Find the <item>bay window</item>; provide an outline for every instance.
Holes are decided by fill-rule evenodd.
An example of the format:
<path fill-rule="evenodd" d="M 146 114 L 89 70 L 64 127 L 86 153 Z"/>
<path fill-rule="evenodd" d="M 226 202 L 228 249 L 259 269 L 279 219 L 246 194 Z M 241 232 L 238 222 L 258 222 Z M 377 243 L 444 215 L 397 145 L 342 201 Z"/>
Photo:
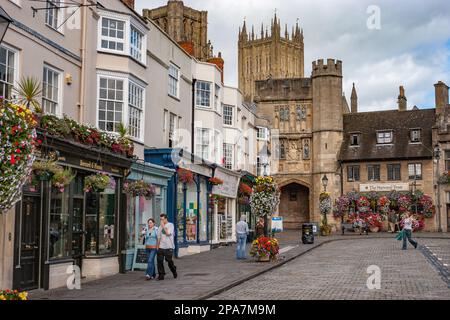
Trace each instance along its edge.
<path fill-rule="evenodd" d="M 126 125 L 130 136 L 139 140 L 143 139 L 144 128 L 142 123 L 145 103 L 145 87 L 134 80 L 124 77 L 105 75 L 99 75 L 98 84 L 99 89 L 98 98 L 98 126 L 100 130 L 111 132 L 118 132 L 121 123 Z"/>
<path fill-rule="evenodd" d="M 102 18 L 101 37 L 101 48 L 115 51 L 124 52 L 125 36 L 125 21 L 121 21 L 104 17 Z"/>
<path fill-rule="evenodd" d="M 139 61 L 142 61 L 143 57 L 143 45 L 144 35 L 133 26 L 131 26 L 130 43 L 130 55 L 135 59 Z"/>
<path fill-rule="evenodd" d="M 209 159 L 210 153 L 211 155 L 210 142 L 211 129 L 201 128 L 197 128 L 196 141 L 196 150 L 195 154 L 199 157 L 203 158 L 204 159 Z"/>

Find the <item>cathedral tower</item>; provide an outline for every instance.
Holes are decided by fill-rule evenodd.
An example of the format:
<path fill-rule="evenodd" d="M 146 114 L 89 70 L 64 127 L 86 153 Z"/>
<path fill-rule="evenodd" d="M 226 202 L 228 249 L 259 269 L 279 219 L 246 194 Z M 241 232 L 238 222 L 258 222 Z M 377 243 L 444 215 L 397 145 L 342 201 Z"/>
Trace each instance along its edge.
<path fill-rule="evenodd" d="M 304 43 L 303 32 L 297 23 L 290 35 L 286 24 L 282 37 L 282 27 L 276 13 L 271 23 L 270 31 L 262 25 L 259 37 L 255 31 L 254 27 L 248 30 L 245 20 L 243 27 L 239 30 L 238 49 L 238 60 L 239 88 L 243 93 L 246 100 L 252 101 L 255 95 L 255 81 L 264 80 L 271 78 L 275 79 L 286 78 L 304 78 Z"/>

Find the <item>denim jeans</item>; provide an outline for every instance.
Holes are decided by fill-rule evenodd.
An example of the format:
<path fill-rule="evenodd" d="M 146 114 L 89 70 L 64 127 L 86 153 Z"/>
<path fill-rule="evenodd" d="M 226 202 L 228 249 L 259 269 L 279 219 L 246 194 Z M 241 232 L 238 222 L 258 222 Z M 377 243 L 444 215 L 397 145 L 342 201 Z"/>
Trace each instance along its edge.
<path fill-rule="evenodd" d="M 406 250 L 407 248 L 407 240 L 415 247 L 417 247 L 417 242 L 411 239 L 412 231 L 410 230 L 404 230 L 403 241 L 403 248 L 401 249 Z"/>
<path fill-rule="evenodd" d="M 146 273 L 146 275 L 152 277 L 156 277 L 155 259 L 157 252 L 157 250 L 155 249 L 145 249 L 147 250 L 148 258 L 148 263 Z"/>
<path fill-rule="evenodd" d="M 238 234 L 237 237 L 237 245 L 236 258 L 239 259 L 246 259 L 246 245 L 247 235 L 245 234 Z"/>

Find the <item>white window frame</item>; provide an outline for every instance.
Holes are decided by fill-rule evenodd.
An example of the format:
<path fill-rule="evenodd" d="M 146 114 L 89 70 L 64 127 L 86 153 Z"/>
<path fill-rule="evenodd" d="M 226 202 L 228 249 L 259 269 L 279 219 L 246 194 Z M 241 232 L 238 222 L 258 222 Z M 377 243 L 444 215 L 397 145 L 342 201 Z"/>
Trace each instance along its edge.
<path fill-rule="evenodd" d="M 206 108 L 211 108 L 212 85 L 214 83 L 206 81 L 202 81 L 198 80 L 196 83 L 195 88 L 195 101 L 196 107 L 205 109 Z M 197 87 L 201 84 L 205 84 L 209 85 L 209 104 L 207 105 L 203 105 L 203 97 L 200 97 L 200 105 L 199 102 L 199 92 L 204 92 L 204 93 L 208 92 L 204 89 L 199 89 L 199 87 Z"/>
<path fill-rule="evenodd" d="M 58 75 L 57 84 L 58 85 L 57 90 L 58 88 L 57 100 L 52 100 L 49 98 L 45 96 L 45 82 L 43 77 L 42 81 L 42 108 L 45 113 L 49 113 L 57 116 L 61 116 L 63 114 L 62 110 L 63 110 L 62 92 L 63 88 L 63 83 L 62 79 L 63 71 L 60 70 L 53 67 L 48 64 L 44 63 L 43 67 L 43 71 L 44 73 L 47 68 L 47 77 L 48 75 L 48 71 L 49 71 Z M 50 102 L 51 103 L 56 103 L 56 108 L 55 113 L 52 113 L 45 109 L 45 105 L 44 100 L 46 100 Z"/>
<path fill-rule="evenodd" d="M 134 24 L 130 24 L 130 43 L 129 41 L 130 47 L 130 56 L 136 60 L 142 63 L 145 55 L 145 52 L 143 52 L 144 42 L 145 36 Z M 133 32 L 137 34 L 137 41 L 138 46 L 133 45 Z"/>
<path fill-rule="evenodd" d="M 14 98 L 15 96 L 13 88 L 16 87 L 18 81 L 19 75 L 19 51 L 16 49 L 4 44 L 5 43 L 0 43 L 0 47 L 2 47 L 6 50 L 7 58 L 7 64 L 5 67 L 6 74 L 5 75 L 7 81 L 7 77 L 8 67 L 11 68 L 9 65 L 8 51 L 13 53 L 14 57 L 13 74 L 13 82 L 11 83 L 0 81 L 0 86 L 5 86 L 10 85 L 12 86 L 11 91 L 11 98 Z M 4 98 L 7 99 L 6 95 Z"/>
<path fill-rule="evenodd" d="M 174 64 L 170 62 L 168 73 L 168 95 L 175 98 L 179 99 L 180 76 L 180 68 Z M 176 90 L 175 94 L 172 92 L 172 88 Z M 173 86 L 173 83 L 175 83 L 175 86 Z M 175 74 L 176 71 L 176 76 Z"/>
<path fill-rule="evenodd" d="M 47 0 L 46 2 L 45 19 L 45 24 L 52 29 L 62 33 L 62 24 L 64 12 L 65 11 L 60 8 L 63 3 L 63 1 L 61 0 Z M 48 21 L 49 17 L 50 13 L 49 15 L 50 10 L 53 11 L 52 14 L 52 21 Z M 56 13 L 56 20 L 54 19 L 55 15 Z M 52 6 L 51 10 L 49 7 Z"/>
<path fill-rule="evenodd" d="M 211 135 L 212 137 L 213 130 L 209 128 L 196 128 L 195 149 L 195 155 L 205 160 L 209 160 L 211 158 L 212 150 Z M 205 140 L 205 135 L 207 136 L 207 140 Z M 199 150 L 199 145 L 201 148 L 201 150 Z M 205 150 L 206 152 L 206 158 L 205 155 Z"/>
<path fill-rule="evenodd" d="M 410 129 L 410 143 L 420 143 L 421 141 L 421 129 Z M 414 140 L 415 137 L 418 140 Z"/>
<path fill-rule="evenodd" d="M 391 130 L 385 130 L 381 131 L 377 131 L 377 144 L 381 145 L 392 144 L 393 142 L 393 131 Z M 390 137 L 389 141 L 388 138 L 388 137 Z"/>
<path fill-rule="evenodd" d="M 168 118 L 169 122 L 168 129 L 169 141 L 172 140 L 172 147 L 174 148 L 176 145 L 178 141 L 177 137 L 178 125 L 178 116 L 175 114 L 171 112 L 168 113 Z M 172 118 L 173 120 L 173 127 L 172 124 Z"/>
<path fill-rule="evenodd" d="M 234 106 L 230 105 L 222 104 L 223 126 L 233 126 L 233 122 L 234 118 L 233 119 L 234 111 Z"/>
<path fill-rule="evenodd" d="M 215 111 L 219 112 L 220 102 L 221 101 L 220 97 L 221 91 L 221 87 L 217 84 L 215 84 L 214 87 L 214 99 L 215 99 L 214 103 Z"/>
<path fill-rule="evenodd" d="M 422 163 L 408 163 L 408 178 L 409 180 L 413 180 L 415 179 L 413 178 L 418 176 L 419 177 L 414 180 L 421 180 L 423 179 Z M 411 172 L 411 168 L 413 171 L 415 172 Z"/>
<path fill-rule="evenodd" d="M 130 82 L 134 85 L 138 87 L 143 90 L 142 103 L 142 108 L 140 132 L 140 138 L 137 138 L 130 135 L 130 138 L 135 141 L 142 143 L 144 141 L 145 125 L 145 102 L 147 86 L 144 82 L 134 77 L 120 73 L 115 72 L 101 71 L 97 71 L 97 93 L 96 100 L 97 98 L 96 126 L 101 130 L 112 133 L 116 133 L 115 131 L 111 131 L 100 129 L 99 122 L 100 121 L 99 117 L 100 91 L 100 79 L 103 78 L 123 81 L 123 104 L 122 117 L 121 121 L 128 129 L 129 125 L 129 116 L 130 112 L 129 95 L 129 90 Z M 106 117 L 107 120 L 107 114 Z"/>
<path fill-rule="evenodd" d="M 257 140 L 262 141 L 268 141 L 268 128 L 264 127 L 257 127 Z M 261 132 L 263 132 L 263 136 L 261 136 Z"/>
<path fill-rule="evenodd" d="M 132 137 L 140 141 L 144 140 L 143 134 L 144 136 L 143 124 L 144 124 L 145 100 L 145 96 L 146 92 L 145 87 L 139 84 L 131 79 L 129 79 L 128 82 L 128 90 L 129 88 L 128 97 L 128 106 L 127 111 L 128 115 L 127 119 L 128 119 L 127 123 L 128 129 L 130 132 L 130 126 L 131 114 L 130 110 L 133 108 L 139 111 L 140 113 L 140 117 L 138 126 L 139 128 L 138 137 L 134 135 L 129 132 L 130 135 Z M 131 103 L 130 99 L 131 91 L 130 93 L 131 86 L 134 86 L 136 89 L 141 90 L 141 106 L 136 106 Z"/>
<path fill-rule="evenodd" d="M 227 143 L 223 143 L 223 167 L 227 169 L 232 170 L 234 169 L 234 145 L 232 144 Z"/>
<path fill-rule="evenodd" d="M 144 65 L 146 65 L 147 47 L 147 38 L 148 30 L 141 26 L 136 19 L 128 15 L 104 11 L 99 12 L 100 17 L 98 20 L 98 37 L 97 50 L 100 52 L 104 52 L 127 56 L 135 60 Z M 103 19 L 109 19 L 119 21 L 124 23 L 124 31 L 123 29 L 124 36 L 122 40 L 118 38 L 111 37 L 102 35 Z M 137 32 L 142 36 L 141 41 L 141 48 L 140 59 L 132 54 L 132 48 L 136 48 L 131 44 L 131 35 L 133 29 Z M 112 49 L 106 48 L 102 48 L 102 40 L 118 42 L 123 44 L 123 50 Z"/>

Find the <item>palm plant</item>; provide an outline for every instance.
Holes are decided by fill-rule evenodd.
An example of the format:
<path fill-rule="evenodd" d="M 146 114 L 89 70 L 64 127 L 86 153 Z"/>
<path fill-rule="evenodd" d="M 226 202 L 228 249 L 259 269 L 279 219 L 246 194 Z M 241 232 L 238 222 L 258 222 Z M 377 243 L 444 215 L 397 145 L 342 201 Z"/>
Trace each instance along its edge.
<path fill-rule="evenodd" d="M 31 77 L 22 77 L 18 83 L 18 85 L 14 89 L 17 95 L 16 99 L 18 104 L 25 105 L 29 110 L 32 105 L 34 108 L 36 113 L 42 113 L 42 109 L 38 100 L 42 93 L 41 83 L 37 78 Z"/>

